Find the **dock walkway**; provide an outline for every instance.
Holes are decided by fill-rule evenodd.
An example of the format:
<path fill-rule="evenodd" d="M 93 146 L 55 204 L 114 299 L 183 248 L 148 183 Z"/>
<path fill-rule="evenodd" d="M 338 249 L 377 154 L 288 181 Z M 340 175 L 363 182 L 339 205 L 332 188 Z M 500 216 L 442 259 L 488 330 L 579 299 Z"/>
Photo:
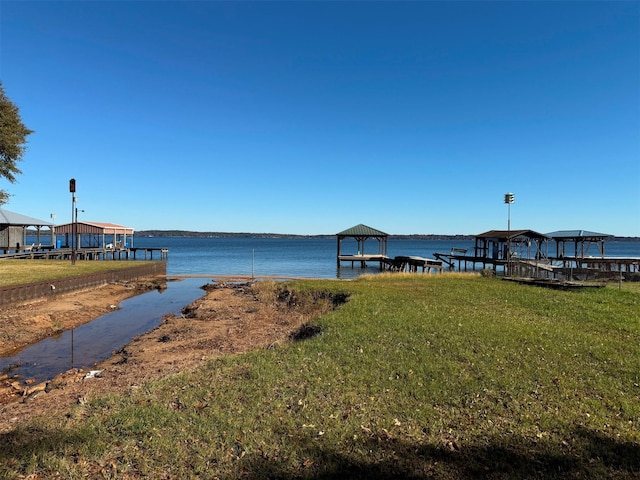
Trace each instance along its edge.
<path fill-rule="evenodd" d="M 77 261 L 78 260 L 154 260 L 154 253 L 157 260 L 167 260 L 168 256 L 168 249 L 160 247 L 130 247 L 113 249 L 103 248 L 80 248 L 75 251 Z M 74 254 L 74 250 L 70 248 L 44 248 L 36 249 L 32 248 L 24 251 L 0 254 L 0 259 L 34 259 L 57 260 L 70 260 Z"/>
<path fill-rule="evenodd" d="M 361 268 L 366 268 L 368 263 L 378 263 L 380 270 L 386 270 L 398 272 L 406 271 L 411 272 L 416 272 L 420 271 L 430 273 L 433 271 L 441 272 L 443 268 L 442 262 L 438 260 L 430 259 L 417 256 L 398 256 L 391 258 L 386 255 L 366 254 L 358 254 L 356 255 L 340 255 L 338 258 L 339 262 L 350 262 L 352 269 L 355 264 L 359 263 Z"/>
<path fill-rule="evenodd" d="M 452 269 L 457 267 L 457 271 L 466 271 L 470 268 L 475 272 L 477 265 L 481 265 L 482 269 L 489 268 L 495 270 L 499 267 L 505 269 L 509 262 L 514 273 L 524 276 L 538 277 L 542 275 L 554 276 L 559 275 L 570 276 L 579 275 L 587 277 L 597 275 L 612 275 L 616 273 L 635 273 L 640 272 L 640 258 L 636 257 L 575 257 L 571 256 L 559 257 L 551 257 L 544 259 L 533 259 L 512 257 L 510 262 L 502 258 L 494 258 L 468 255 L 452 251 L 452 253 L 434 253 L 435 257 Z"/>

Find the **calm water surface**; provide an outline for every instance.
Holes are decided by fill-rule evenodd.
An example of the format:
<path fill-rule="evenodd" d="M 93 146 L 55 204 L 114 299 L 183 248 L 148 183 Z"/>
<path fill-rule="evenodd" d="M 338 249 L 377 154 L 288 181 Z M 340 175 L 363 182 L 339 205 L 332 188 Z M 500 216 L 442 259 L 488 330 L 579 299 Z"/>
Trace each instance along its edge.
<path fill-rule="evenodd" d="M 207 282 L 197 278 L 192 278 L 179 281 L 167 282 L 167 288 L 161 292 L 156 290 L 121 301 L 120 308 L 72 330 L 63 332 L 58 336 L 45 339 L 22 350 L 17 354 L 10 357 L 0 358 L 0 372 L 18 376 L 21 381 L 32 378 L 39 382 L 51 379 L 57 374 L 72 368 L 90 368 L 95 364 L 112 356 L 113 352 L 119 350 L 135 337 L 156 327 L 164 316 L 170 314 L 179 314 L 182 308 L 205 294 L 200 287 Z"/>
<path fill-rule="evenodd" d="M 339 271 L 336 264 L 337 242 L 334 238 L 210 238 L 141 237 L 135 239 L 135 247 L 155 246 L 169 248 L 167 273 L 172 274 L 239 275 L 300 277 L 307 278 L 353 278 L 365 272 L 374 272 L 379 270 L 371 264 L 367 269 L 353 268 L 345 263 Z M 473 249 L 473 241 L 394 240 L 389 240 L 387 254 L 391 257 L 402 255 L 409 255 L 433 258 L 433 252 L 450 252 L 452 247 Z M 345 239 L 341 246 L 342 254 L 357 254 L 357 245 L 354 239 Z M 365 253 L 374 254 L 378 252 L 378 242 L 372 239 L 365 243 Z"/>
<path fill-rule="evenodd" d="M 365 272 L 375 272 L 379 269 L 372 264 L 367 269 L 351 268 L 350 264 L 344 263 L 339 271 L 336 265 L 337 243 L 335 238 L 218 238 L 136 237 L 134 241 L 136 247 L 152 246 L 157 247 L 167 247 L 169 251 L 167 274 L 179 274 L 281 276 L 319 278 L 353 278 Z M 452 248 L 467 249 L 470 255 L 473 251 L 474 240 L 434 240 L 388 239 L 388 256 L 420 256 L 426 258 L 434 258 L 434 253 L 450 253 Z M 605 245 L 607 256 L 631 257 L 640 257 L 640 242 L 609 241 Z M 354 239 L 345 239 L 342 243 L 341 250 L 343 254 L 357 254 L 357 245 Z M 378 242 L 371 238 L 365 245 L 365 253 L 375 254 L 378 250 Z M 595 250 L 589 254 L 599 255 Z"/>

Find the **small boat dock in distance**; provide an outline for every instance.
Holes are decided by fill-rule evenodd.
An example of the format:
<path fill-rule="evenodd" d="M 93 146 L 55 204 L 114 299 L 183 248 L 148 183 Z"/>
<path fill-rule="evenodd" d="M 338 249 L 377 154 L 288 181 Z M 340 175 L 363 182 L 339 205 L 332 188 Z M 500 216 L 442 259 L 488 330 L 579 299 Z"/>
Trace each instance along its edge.
<path fill-rule="evenodd" d="M 430 273 L 432 270 L 441 272 L 443 268 L 442 261 L 415 256 L 397 256 L 391 259 L 387 254 L 387 246 L 388 234 L 362 224 L 360 224 L 337 234 L 337 267 L 339 271 L 343 262 L 350 262 L 352 269 L 355 264 L 359 264 L 361 268 L 366 268 L 368 263 L 378 263 L 380 270 L 417 272 L 420 271 Z M 343 255 L 341 251 L 342 247 L 342 241 L 347 238 L 351 238 L 357 241 L 357 254 Z M 365 254 L 365 241 L 372 238 L 378 241 L 378 254 Z"/>

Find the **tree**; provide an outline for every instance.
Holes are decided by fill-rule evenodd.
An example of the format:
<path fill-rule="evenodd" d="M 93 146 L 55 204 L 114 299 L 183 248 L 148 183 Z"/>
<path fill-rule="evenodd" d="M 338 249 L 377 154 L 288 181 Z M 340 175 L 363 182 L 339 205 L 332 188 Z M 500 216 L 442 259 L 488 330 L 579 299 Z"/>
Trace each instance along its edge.
<path fill-rule="evenodd" d="M 14 105 L 6 95 L 0 81 L 0 178 L 6 178 L 10 183 L 15 183 L 17 175 L 21 173 L 16 164 L 22 159 L 26 149 L 26 137 L 33 132 L 24 125 L 19 114 L 18 107 Z M 10 194 L 3 190 L 0 190 L 0 205 L 4 204 L 9 199 Z"/>

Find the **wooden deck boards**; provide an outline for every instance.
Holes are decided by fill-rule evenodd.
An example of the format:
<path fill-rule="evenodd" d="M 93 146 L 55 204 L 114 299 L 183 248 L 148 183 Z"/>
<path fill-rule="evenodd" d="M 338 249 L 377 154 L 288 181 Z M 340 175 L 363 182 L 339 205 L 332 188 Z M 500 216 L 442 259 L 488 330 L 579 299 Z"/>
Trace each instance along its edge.
<path fill-rule="evenodd" d="M 381 270 L 385 269 L 393 271 L 405 271 L 416 272 L 421 269 L 424 272 L 429 272 L 432 270 L 442 271 L 443 266 L 441 261 L 417 256 L 398 256 L 391 258 L 386 255 L 366 254 L 360 254 L 356 255 L 340 255 L 338 258 L 339 262 L 351 262 L 352 269 L 356 263 L 360 263 L 361 268 L 366 268 L 368 262 L 372 262 L 379 263 Z"/>
<path fill-rule="evenodd" d="M 168 258 L 168 249 L 159 247 L 132 247 L 128 248 L 115 249 L 99 248 L 80 248 L 76 250 L 76 259 L 81 260 L 154 260 L 154 253 L 156 259 L 165 260 Z M 70 248 L 48 249 L 31 249 L 27 251 L 0 254 L 0 259 L 34 259 L 57 260 L 70 260 L 73 254 L 73 249 Z"/>

